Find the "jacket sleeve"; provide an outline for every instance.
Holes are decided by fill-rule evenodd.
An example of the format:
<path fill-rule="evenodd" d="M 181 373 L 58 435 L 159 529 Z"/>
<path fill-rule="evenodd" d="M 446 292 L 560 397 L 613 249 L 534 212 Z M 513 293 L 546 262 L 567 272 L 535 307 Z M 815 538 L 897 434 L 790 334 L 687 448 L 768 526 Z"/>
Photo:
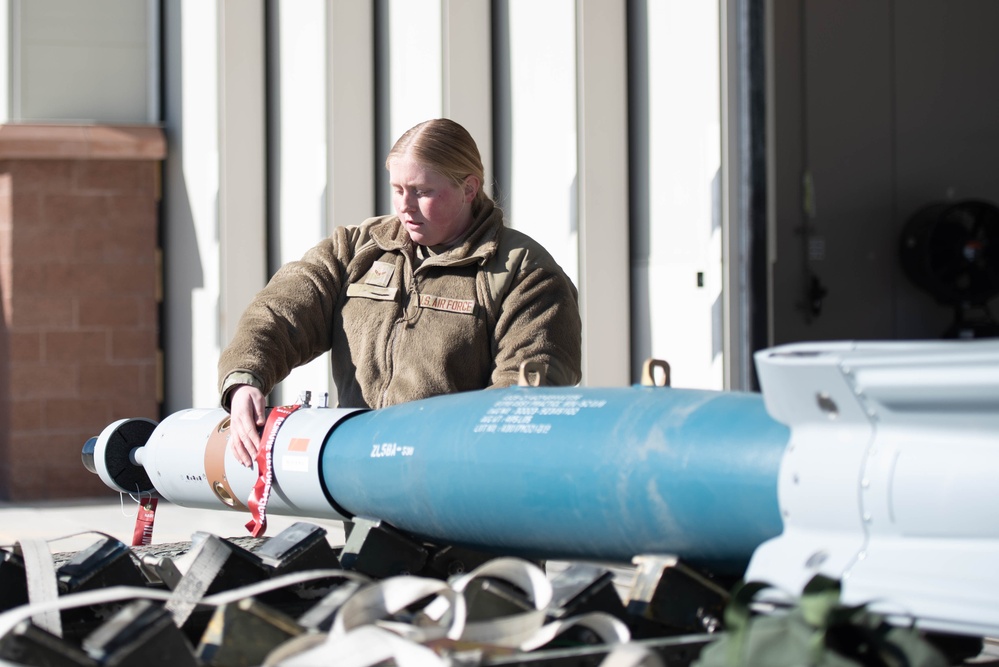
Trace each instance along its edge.
<path fill-rule="evenodd" d="M 500 303 L 494 332 L 495 360 L 490 387 L 503 387 L 518 384 L 520 364 L 525 361 L 538 361 L 546 366 L 546 385 L 569 386 L 577 384 L 581 378 L 581 322 L 576 288 L 556 263 L 540 245 L 532 244 L 524 252 L 515 266 L 511 266 L 509 290 Z"/>
<path fill-rule="evenodd" d="M 264 289 L 259 292 L 241 316 L 235 335 L 221 355 L 218 364 L 219 391 L 223 401 L 233 382 L 226 379 L 251 376 L 259 381 L 259 388 L 266 394 L 294 368 L 310 361 L 331 348 L 333 315 L 339 295 L 351 246 L 352 228 L 338 228 L 333 235 L 310 249 L 301 260 L 286 264 L 272 278 Z"/>

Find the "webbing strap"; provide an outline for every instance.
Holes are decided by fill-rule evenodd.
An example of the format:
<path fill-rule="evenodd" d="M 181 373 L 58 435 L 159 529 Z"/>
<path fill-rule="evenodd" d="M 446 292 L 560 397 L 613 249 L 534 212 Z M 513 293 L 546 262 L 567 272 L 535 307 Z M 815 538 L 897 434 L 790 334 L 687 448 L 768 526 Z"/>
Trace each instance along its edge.
<path fill-rule="evenodd" d="M 353 629 L 345 634 L 331 635 L 327 641 L 304 651 L 283 659 L 278 664 L 282 667 L 311 667 L 322 664 L 335 664 L 339 667 L 374 667 L 379 665 L 392 664 L 402 667 L 445 667 L 451 664 L 428 647 L 415 643 L 387 630 L 371 625 L 367 625 Z"/>
<path fill-rule="evenodd" d="M 551 583 L 538 567 L 526 561 L 514 558 L 496 558 L 457 578 L 452 583 L 452 588 L 461 593 L 475 580 L 484 577 L 494 578 L 510 582 L 525 592 L 534 605 L 534 609 L 525 612 L 488 620 L 467 623 L 461 637 L 463 641 L 518 648 L 537 634 L 544 624 L 547 608 L 551 601 L 553 594 Z"/>
<path fill-rule="evenodd" d="M 622 643 L 614 647 L 600 664 L 600 667 L 662 667 L 663 663 L 659 656 L 646 646 L 635 643 Z"/>
<path fill-rule="evenodd" d="M 175 593 L 147 588 L 128 586 L 113 586 L 65 595 L 52 600 L 19 606 L 0 613 L 0 637 L 7 635 L 22 621 L 50 611 L 100 605 L 109 603 L 145 599 L 161 601 L 167 604 L 175 597 Z M 367 581 L 362 575 L 337 569 L 317 569 L 283 575 L 261 582 L 204 597 L 199 603 L 205 606 L 215 608 L 249 597 L 290 586 L 337 577 L 359 581 Z"/>
<path fill-rule="evenodd" d="M 631 637 L 630 632 L 626 624 L 611 614 L 604 612 L 590 612 L 566 619 L 555 621 L 542 626 L 527 640 L 518 645 L 519 650 L 527 652 L 533 651 L 550 642 L 571 628 L 585 628 L 589 630 L 599 639 L 601 644 L 623 644 L 629 641 Z"/>
<path fill-rule="evenodd" d="M 172 614 L 175 624 L 179 627 L 183 626 L 197 605 L 202 599 L 232 551 L 223 541 L 211 535 L 202 544 L 190 567 L 181 579 L 165 606 L 166 610 Z"/>
<path fill-rule="evenodd" d="M 466 616 L 464 598 L 444 582 L 436 579 L 413 576 L 395 576 L 363 588 L 348 599 L 337 615 L 330 633 L 330 641 L 351 630 L 376 623 L 392 627 L 396 633 L 418 642 L 430 641 L 443 638 L 457 639 L 461 636 Z M 429 604 L 424 611 L 426 615 L 425 621 L 418 626 L 393 623 L 389 620 L 391 616 L 417 602 L 434 595 L 439 596 L 434 602 L 446 600 L 446 610 Z"/>
<path fill-rule="evenodd" d="M 298 647 L 289 645 L 278 664 L 282 667 L 302 667 L 309 665 L 333 663 L 353 667 L 372 667 L 390 660 L 402 667 L 449 664 L 432 650 L 435 645 L 448 645 L 449 641 L 468 647 L 481 646 L 503 651 L 510 649 L 530 651 L 545 645 L 571 627 L 586 627 L 608 645 L 624 644 L 630 640 L 630 632 L 624 623 L 607 613 L 595 612 L 545 624 L 546 610 L 552 598 L 551 585 L 543 571 L 532 563 L 512 558 L 497 558 L 447 584 L 438 580 L 409 576 L 392 577 L 373 584 L 354 594 L 341 608 L 325 642 L 300 639 Z M 484 577 L 510 582 L 526 593 L 534 608 L 521 613 L 466 623 L 464 592 L 473 581 Z M 410 624 L 392 620 L 393 614 L 431 596 L 438 596 L 421 609 L 417 621 Z M 620 667 L 638 666 L 649 654 L 629 655 L 619 658 Z"/>
<path fill-rule="evenodd" d="M 46 604 L 59 598 L 54 562 L 47 541 L 39 539 L 27 539 L 17 542 L 16 548 L 20 553 L 24 562 L 28 595 L 30 605 Z M 62 636 L 61 618 L 58 610 L 46 609 L 32 615 L 32 621 L 38 626 L 59 637 Z"/>

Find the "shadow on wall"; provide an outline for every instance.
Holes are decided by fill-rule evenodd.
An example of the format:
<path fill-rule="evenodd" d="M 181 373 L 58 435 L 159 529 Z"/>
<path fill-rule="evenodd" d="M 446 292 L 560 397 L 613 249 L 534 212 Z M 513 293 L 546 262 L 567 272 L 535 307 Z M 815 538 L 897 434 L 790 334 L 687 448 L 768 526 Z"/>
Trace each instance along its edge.
<path fill-rule="evenodd" d="M 724 338 L 723 334 L 724 320 L 723 306 L 724 302 L 724 267 L 720 265 L 718 273 L 723 283 L 710 307 L 711 325 L 711 359 L 713 364 L 723 362 L 724 347 Z M 717 235 L 721 240 L 721 245 L 724 246 L 725 240 L 722 236 L 722 202 L 721 167 L 716 171 L 711 181 L 711 235 L 713 239 Z M 734 264 L 740 268 L 745 264 L 741 257 L 739 261 Z M 723 265 L 723 257 L 719 256 L 719 263 Z M 739 298 L 742 302 L 742 295 L 732 295 Z"/>
<path fill-rule="evenodd" d="M 648 79 L 649 75 L 648 48 L 648 32 L 632 27 L 648 25 L 647 4 L 639 0 L 628 1 L 628 133 L 629 155 L 629 227 L 631 275 L 630 294 L 631 330 L 631 378 L 634 383 L 640 376 L 642 365 L 651 352 L 651 314 L 648 307 L 649 291 L 647 282 L 640 279 L 641 271 L 635 268 L 647 269 L 650 255 L 650 222 L 649 199 L 650 187 L 648 169 L 650 150 L 648 141 L 650 124 Z"/>
<path fill-rule="evenodd" d="M 164 364 L 164 409 L 166 413 L 194 404 L 193 378 L 195 329 L 193 293 L 204 286 L 204 275 L 188 192 L 182 171 L 182 151 L 178 148 L 180 141 L 172 136 L 170 153 L 167 158 L 164 179 L 164 189 L 168 194 L 164 208 L 164 220 L 170 223 L 164 226 L 164 292 L 162 321 Z"/>

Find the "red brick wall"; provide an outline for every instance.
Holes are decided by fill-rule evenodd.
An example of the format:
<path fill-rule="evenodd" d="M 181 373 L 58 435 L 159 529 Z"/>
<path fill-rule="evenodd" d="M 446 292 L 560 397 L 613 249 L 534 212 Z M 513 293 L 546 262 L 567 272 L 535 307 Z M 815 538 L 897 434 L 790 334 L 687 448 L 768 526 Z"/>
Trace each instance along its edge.
<path fill-rule="evenodd" d="M 50 499 L 107 495 L 108 489 L 82 466 L 80 453 L 84 442 L 115 420 L 126 417 L 159 418 L 157 216 L 159 192 L 159 159 L 164 151 L 162 132 L 148 127 L 114 134 L 113 128 L 0 126 L 0 415 L 0 500 Z"/>

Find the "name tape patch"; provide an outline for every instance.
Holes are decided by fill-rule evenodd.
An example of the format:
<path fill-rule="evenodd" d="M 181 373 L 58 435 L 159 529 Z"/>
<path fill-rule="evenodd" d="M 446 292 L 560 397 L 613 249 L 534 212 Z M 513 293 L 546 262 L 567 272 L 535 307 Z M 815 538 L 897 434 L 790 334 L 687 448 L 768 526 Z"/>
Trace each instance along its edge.
<path fill-rule="evenodd" d="M 347 286 L 347 297 L 358 297 L 389 301 L 394 300 L 398 291 L 397 287 L 382 287 L 366 284 L 353 283 Z"/>
<path fill-rule="evenodd" d="M 476 308 L 476 302 L 473 300 L 452 299 L 428 294 L 421 294 L 419 297 L 419 307 L 442 311 L 474 315 Z"/>

